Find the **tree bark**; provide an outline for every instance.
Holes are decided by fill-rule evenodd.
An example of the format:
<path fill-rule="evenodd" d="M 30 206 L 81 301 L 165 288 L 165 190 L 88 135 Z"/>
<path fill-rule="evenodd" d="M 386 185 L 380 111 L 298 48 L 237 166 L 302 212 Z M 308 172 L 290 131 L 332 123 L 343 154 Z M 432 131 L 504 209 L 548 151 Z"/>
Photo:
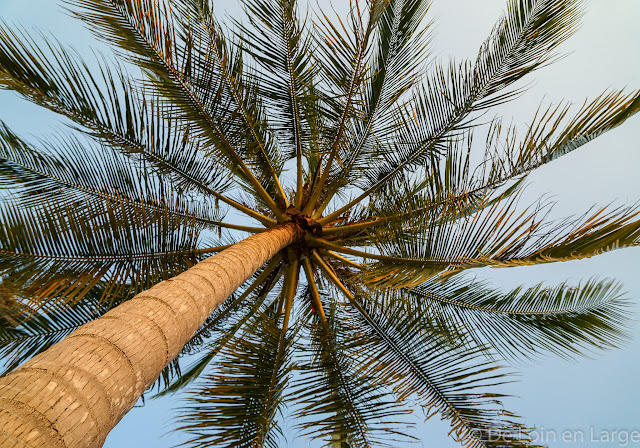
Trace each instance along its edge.
<path fill-rule="evenodd" d="M 0 379 L 0 446 L 4 448 L 80 448 L 101 447 L 110 431 L 135 404 L 140 396 L 158 377 L 165 366 L 174 359 L 195 332 L 215 309 L 276 253 L 302 237 L 302 230 L 292 223 L 286 223 L 252 236 L 201 262 L 176 277 L 160 283 L 113 309 L 100 318 L 81 327 L 53 347 L 34 357 L 12 373 Z"/>

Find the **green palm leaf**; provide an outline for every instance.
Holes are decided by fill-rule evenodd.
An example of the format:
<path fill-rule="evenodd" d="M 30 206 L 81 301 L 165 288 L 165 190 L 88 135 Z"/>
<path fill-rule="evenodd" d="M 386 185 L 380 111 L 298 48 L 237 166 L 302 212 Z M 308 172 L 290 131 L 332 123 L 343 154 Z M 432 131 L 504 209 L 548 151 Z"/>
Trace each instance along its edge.
<path fill-rule="evenodd" d="M 23 209 L 6 201 L 0 210 L 0 218 L 4 224 L 0 231 L 0 275 L 11 275 L 12 281 L 21 286 L 21 294 L 34 304 L 45 304 L 47 299 L 55 297 L 59 301 L 77 301 L 99 284 L 104 281 L 104 298 L 111 294 L 116 297 L 141 291 L 182 271 L 197 261 L 204 254 L 197 247 L 200 230 L 197 226 L 181 226 L 179 220 L 150 212 L 137 215 L 128 214 L 125 207 L 108 207 L 104 204 L 85 204 L 84 211 L 78 211 L 75 205 L 48 205 L 45 201 L 39 208 Z"/>
<path fill-rule="evenodd" d="M 446 282 L 429 282 L 418 287 L 388 293 L 390 300 L 410 301 L 440 328 L 449 328 L 453 340 L 469 338 L 475 346 L 487 346 L 502 357 L 516 362 L 538 359 L 545 354 L 550 353 L 569 359 L 604 349 L 617 347 L 629 340 L 630 302 L 622 297 L 619 285 L 610 280 L 592 280 L 574 287 L 564 284 L 551 288 L 545 287 L 541 284 L 528 288 L 519 287 L 505 292 L 491 288 L 481 282 L 470 279 L 459 279 Z"/>
<path fill-rule="evenodd" d="M 233 47 L 227 40 L 222 28 L 217 22 L 210 7 L 200 0 L 175 0 L 172 4 L 179 15 L 179 23 L 182 28 L 183 40 L 192 41 L 189 50 L 199 55 L 195 59 L 202 59 L 219 71 L 220 80 L 227 92 L 231 116 L 247 129 L 239 132 L 245 134 L 246 151 L 251 152 L 253 156 L 251 163 L 257 168 L 261 181 L 269 193 L 280 198 L 279 201 L 287 201 L 279 180 L 283 167 L 283 157 L 274 130 L 270 127 L 263 101 L 256 93 L 259 88 L 245 62 L 242 51 L 232 51 Z M 199 67 L 199 70 L 191 70 L 189 74 L 189 82 L 204 90 L 209 89 L 211 82 L 209 72 Z"/>
<path fill-rule="evenodd" d="M 275 213 L 280 213 L 278 207 L 249 167 L 253 154 L 245 149 L 249 146 L 244 143 L 246 134 L 235 120 L 228 120 L 233 111 L 227 90 L 219 72 L 197 73 L 215 62 L 207 52 L 193 51 L 193 46 L 202 44 L 188 34 L 183 41 L 176 28 L 174 12 L 166 5 L 147 0 L 141 3 L 129 0 L 101 0 L 97 2 L 81 0 L 70 0 L 68 3 L 76 16 L 86 21 L 98 38 L 103 39 L 119 48 L 123 57 L 145 69 L 150 75 L 149 80 L 159 94 L 178 106 L 179 110 L 171 109 L 173 114 L 198 137 L 205 141 L 209 152 L 220 158 L 220 162 L 242 181 L 251 186 L 256 195 Z M 190 83 L 192 77 L 208 80 L 203 89 L 199 83 Z"/>
<path fill-rule="evenodd" d="M 214 161 L 203 157 L 202 144 L 188 128 L 180 130 L 176 119 L 163 117 L 165 108 L 160 105 L 158 99 L 143 99 L 133 86 L 131 80 L 122 73 L 122 67 L 116 66 L 116 72 L 103 66 L 99 67 L 100 76 L 93 75 L 88 66 L 79 56 L 56 43 L 45 41 L 44 49 L 22 35 L 3 28 L 0 32 L 0 66 L 6 75 L 1 86 L 15 91 L 30 101 L 47 108 L 70 119 L 78 129 L 105 144 L 135 159 L 140 159 L 161 174 L 166 175 L 179 187 L 197 191 L 222 200 L 227 199 L 222 195 L 228 187 L 228 176 Z"/>
<path fill-rule="evenodd" d="M 138 164 L 134 165 L 118 153 L 109 153 L 107 149 L 92 148 L 88 143 L 77 140 L 61 140 L 56 144 L 42 143 L 48 149 L 35 148 L 22 140 L 0 121 L 0 172 L 2 176 L 3 188 L 17 190 L 13 192 L 20 195 L 14 198 L 25 206 L 37 206 L 43 200 L 56 199 L 56 204 L 61 206 L 71 204 L 80 200 L 99 203 L 106 201 L 115 207 L 123 206 L 131 209 L 131 213 L 143 213 L 147 210 L 181 219 L 187 224 L 192 221 L 206 227 L 216 229 L 222 216 L 216 209 L 203 202 L 191 200 L 174 190 L 170 184 Z M 139 179 L 144 179 L 142 186 Z"/>
<path fill-rule="evenodd" d="M 370 263 L 360 275 L 360 279 L 371 286 L 390 286 L 396 288 L 415 286 L 440 273 L 448 275 L 467 269 L 487 266 L 498 267 L 510 267 L 576 260 L 590 257 L 613 250 L 637 245 L 640 237 L 640 223 L 636 218 L 638 212 L 634 208 L 598 209 L 581 217 L 546 223 L 543 218 L 549 212 L 543 208 L 518 212 L 514 207 L 517 197 L 504 206 L 497 202 L 471 217 L 459 212 L 443 215 L 437 209 L 433 209 L 437 214 L 431 222 L 421 220 L 413 227 L 422 229 L 424 237 L 416 238 L 406 238 L 405 225 L 388 225 L 386 229 L 376 232 L 377 246 L 383 256 L 372 254 L 368 258 L 380 258 L 378 262 Z"/>
<path fill-rule="evenodd" d="M 492 362 L 486 360 L 480 349 L 460 350 L 456 347 L 450 348 L 438 332 L 433 332 L 421 317 L 419 310 L 404 303 L 389 301 L 383 304 L 356 296 L 351 302 L 354 309 L 353 317 L 361 331 L 365 333 L 376 346 L 375 355 L 369 358 L 369 368 L 378 376 L 387 380 L 403 401 L 416 394 L 428 417 L 437 412 L 452 425 L 451 435 L 465 447 L 533 447 L 529 433 L 531 429 L 524 426 L 516 415 L 503 409 L 501 401 L 505 396 L 490 390 L 507 381 L 507 375 Z"/>
<path fill-rule="evenodd" d="M 321 220 L 323 224 L 329 222 L 406 170 L 437 156 L 451 137 L 469 126 L 469 113 L 494 106 L 513 98 L 514 92 L 495 94 L 548 61 L 554 49 L 574 32 L 581 13 L 581 2 L 577 0 L 511 0 L 508 5 L 507 12 L 495 28 L 491 36 L 480 50 L 475 66 L 468 63 L 452 64 L 448 68 L 436 67 L 433 74 L 415 89 L 413 98 L 405 113 L 397 133 L 384 153 L 384 160 L 362 174 L 357 186 L 365 191 L 347 204 Z"/>
<path fill-rule="evenodd" d="M 191 444 L 197 446 L 251 447 L 257 446 L 278 447 L 278 435 L 282 433 L 276 418 L 284 397 L 283 390 L 287 385 L 293 366 L 291 362 L 291 352 L 296 331 L 292 331 L 282 337 L 283 330 L 276 315 L 267 311 L 255 313 L 242 332 L 231 339 L 221 353 L 221 369 L 206 376 L 201 386 L 191 395 L 190 404 L 181 417 L 183 428 L 192 433 Z"/>
<path fill-rule="evenodd" d="M 314 324 L 305 329 L 309 334 L 300 341 L 308 340 L 311 344 L 304 348 L 305 358 L 299 361 L 302 376 L 295 381 L 295 400 L 298 404 L 297 416 L 304 421 L 299 425 L 306 433 L 331 443 L 344 443 L 354 447 L 391 446 L 389 438 L 401 439 L 406 437 L 401 427 L 403 423 L 400 416 L 407 413 L 406 409 L 398 407 L 388 390 L 384 389 L 377 378 L 361 369 L 361 362 L 369 355 L 374 355 L 368 349 L 366 342 L 355 333 L 351 325 L 336 318 L 339 308 L 344 306 L 331 301 L 324 293 L 319 296 L 324 297 L 323 308 L 327 311 L 325 324 L 317 316 Z"/>
<path fill-rule="evenodd" d="M 343 186 L 349 177 L 356 178 L 350 173 L 352 169 L 358 173 L 369 166 L 371 158 L 378 146 L 377 141 L 396 131 L 397 122 L 394 105 L 420 78 L 420 70 L 425 63 L 426 51 L 430 38 L 428 25 L 423 25 L 424 19 L 431 4 L 431 1 L 417 0 L 411 1 L 400 0 L 387 2 L 378 19 L 374 22 L 377 41 L 376 52 L 372 55 L 368 78 L 363 87 L 362 99 L 357 102 L 362 110 L 358 114 L 358 118 L 351 121 L 353 139 L 346 145 L 339 158 L 343 163 L 336 167 L 328 181 L 329 189 L 326 197 L 330 197 Z"/>

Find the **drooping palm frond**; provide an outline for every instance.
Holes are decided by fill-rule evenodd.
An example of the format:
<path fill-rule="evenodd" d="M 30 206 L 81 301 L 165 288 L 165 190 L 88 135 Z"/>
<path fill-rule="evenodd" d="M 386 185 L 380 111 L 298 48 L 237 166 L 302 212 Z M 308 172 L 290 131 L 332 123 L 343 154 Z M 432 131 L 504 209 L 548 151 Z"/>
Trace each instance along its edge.
<path fill-rule="evenodd" d="M 21 295 L 31 303 L 44 305 L 51 299 L 68 302 L 77 301 L 102 282 L 105 295 L 119 296 L 142 291 L 161 281 L 176 275 L 198 261 L 207 251 L 197 249 L 200 229 L 197 225 L 183 226 L 179 220 L 151 211 L 136 215 L 127 213 L 126 207 L 107 207 L 106 204 L 84 204 L 83 210 L 78 210 L 77 204 L 49 205 L 44 201 L 41 207 L 22 210 L 11 202 L 3 202 L 0 212 L 3 225 L 0 231 L 0 275 L 11 275 L 12 281 L 21 286 Z"/>
<path fill-rule="evenodd" d="M 283 402 L 284 392 L 293 368 L 291 355 L 296 332 L 292 331 L 283 336 L 282 315 L 269 308 L 267 311 L 254 313 L 242 332 L 231 339 L 221 353 L 220 371 L 215 370 L 205 377 L 197 392 L 191 395 L 190 403 L 181 416 L 182 428 L 193 434 L 190 443 L 194 446 L 248 447 L 262 446 L 274 448 L 278 446 L 278 437 L 281 433 L 276 416 Z"/>
<path fill-rule="evenodd" d="M 394 392 L 404 399 L 417 395 L 427 416 L 437 413 L 451 422 L 453 437 L 467 447 L 528 447 L 535 446 L 528 435 L 530 429 L 524 426 L 516 415 L 504 410 L 499 400 L 506 397 L 490 390 L 508 380 L 508 376 L 493 363 L 486 360 L 481 350 L 468 350 L 461 352 L 455 349 L 447 349 L 447 344 L 436 334 L 430 333 L 415 309 L 402 309 L 402 305 L 385 304 L 383 308 L 356 298 L 358 314 L 353 314 L 362 331 L 367 333 L 377 346 L 377 356 L 371 358 L 371 369 L 394 385 Z"/>
<path fill-rule="evenodd" d="M 489 347 L 503 358 L 515 361 L 536 360 L 548 353 L 567 358 L 574 358 L 599 350 L 617 347 L 629 340 L 629 302 L 621 296 L 620 285 L 610 280 L 593 280 L 574 286 L 563 284 L 550 288 L 541 284 L 528 288 L 519 287 L 505 292 L 491 288 L 483 283 L 469 279 L 459 279 L 446 282 L 428 282 L 418 287 L 388 292 L 390 300 L 410 301 L 427 316 L 440 324 L 437 328 L 449 328 L 454 339 L 459 339 L 458 328 L 477 345 Z"/>
<path fill-rule="evenodd" d="M 336 262 L 343 266 L 339 277 L 353 291 L 362 291 L 361 296 L 366 296 L 384 305 L 389 302 L 405 303 L 421 316 L 425 325 L 445 338 L 454 346 L 458 344 L 486 348 L 489 356 L 494 353 L 505 359 L 515 362 L 537 360 L 549 353 L 568 359 L 606 349 L 619 347 L 629 340 L 630 314 L 630 303 L 621 293 L 621 286 L 614 281 L 593 279 L 587 282 L 573 286 L 564 284 L 554 287 L 546 287 L 542 283 L 529 288 L 519 287 L 506 292 L 490 287 L 484 282 L 464 277 L 445 281 L 431 280 L 413 288 L 391 289 L 362 289 L 362 284 L 350 282 L 363 267 L 335 255 Z"/>
<path fill-rule="evenodd" d="M 399 407 L 389 392 L 382 387 L 378 378 L 361 369 L 361 361 L 374 354 L 349 322 L 336 318 L 344 304 L 339 304 L 320 291 L 315 290 L 316 300 L 322 301 L 323 317 L 311 308 L 306 313 L 314 316 L 304 330 L 301 342 L 310 341 L 300 348 L 305 357 L 299 361 L 301 372 L 300 377 L 294 379 L 295 401 L 299 405 L 296 414 L 301 421 L 299 425 L 305 433 L 326 442 L 345 443 L 354 447 L 392 446 L 393 439 L 406 439 L 402 426 L 409 424 L 400 417 L 407 413 L 407 409 Z"/>
<path fill-rule="evenodd" d="M 354 324 L 354 332 L 358 332 L 368 344 L 361 342 L 362 347 L 368 345 L 371 355 L 363 358 L 360 369 L 368 373 L 375 372 L 376 377 L 387 383 L 402 402 L 417 395 L 428 419 L 435 412 L 451 422 L 453 437 L 467 447 L 535 447 L 529 435 L 531 430 L 518 421 L 519 417 L 503 409 L 500 400 L 505 395 L 485 391 L 506 383 L 508 375 L 493 362 L 485 357 L 482 349 L 478 347 L 460 350 L 460 341 L 444 339 L 441 330 L 428 319 L 424 319 L 421 307 L 405 301 L 389 300 L 382 301 L 366 297 L 356 291 L 352 292 L 332 267 L 316 255 L 314 259 L 331 278 L 335 286 L 348 300 L 350 308 L 348 321 Z"/>
<path fill-rule="evenodd" d="M 130 209 L 132 213 L 143 213 L 147 210 L 181 219 L 186 223 L 193 221 L 208 228 L 215 229 L 222 225 L 220 212 L 210 205 L 195 198 L 190 200 L 184 193 L 175 191 L 172 185 L 140 165 L 134 165 L 120 154 L 91 146 L 89 142 L 82 142 L 77 139 L 59 139 L 54 143 L 40 142 L 46 149 L 36 148 L 21 139 L 0 121 L 0 173 L 2 177 L 1 188 L 12 190 L 12 199 L 27 207 L 36 206 L 43 200 L 55 199 L 55 204 L 61 206 L 81 200 L 89 203 L 106 201 L 116 207 L 120 206 Z"/>
<path fill-rule="evenodd" d="M 3 364 L 0 376 L 10 372 L 27 360 L 58 342 L 80 326 L 98 318 L 112 307 L 122 302 L 122 297 L 117 297 L 105 303 L 103 299 L 104 292 L 103 285 L 97 285 L 78 302 L 68 305 L 60 304 L 41 309 L 22 302 L 18 297 L 12 302 L 0 304 L 0 355 L 3 359 Z"/>
<path fill-rule="evenodd" d="M 486 180 L 478 189 L 492 188 L 518 176 L 522 175 L 573 151 L 588 143 L 604 133 L 615 128 L 640 111 L 640 91 L 626 93 L 622 91 L 613 91 L 603 93 L 590 102 L 586 100 L 574 116 L 569 117 L 570 106 L 566 105 L 550 106 L 545 109 L 540 108 L 529 126 L 524 136 L 519 139 L 517 129 L 512 126 L 504 132 L 500 121 L 494 122 L 487 149 L 494 149 L 486 176 Z M 507 135 L 502 139 L 502 133 Z"/>
<path fill-rule="evenodd" d="M 555 223 L 543 220 L 545 212 L 541 213 L 537 210 L 517 214 L 512 203 L 504 207 L 497 203 L 480 213 L 471 216 L 435 217 L 434 222 L 421 222 L 420 227 L 425 238 L 404 238 L 403 226 L 394 228 L 390 224 L 385 231 L 377 231 L 378 243 L 382 256 L 370 255 L 380 260 L 370 264 L 360 275 L 360 279 L 371 286 L 390 286 L 396 288 L 416 286 L 448 268 L 447 275 L 467 269 L 486 266 L 499 267 L 512 267 L 582 259 L 620 248 L 635 246 L 640 242 L 640 224 L 635 207 L 601 208 L 577 218 L 567 219 Z M 346 251 L 338 247 L 333 250 Z"/>
<path fill-rule="evenodd" d="M 473 147 L 471 133 L 465 137 L 451 142 L 443 159 L 424 168 L 424 175 L 408 175 L 400 176 L 372 195 L 366 207 L 354 207 L 349 215 L 342 217 L 330 226 L 325 227 L 323 234 L 331 238 L 337 243 L 349 242 L 355 245 L 370 246 L 376 243 L 376 231 L 388 225 L 395 228 L 398 224 L 407 235 L 420 234 L 423 228 L 423 222 L 411 218 L 431 212 L 435 215 L 453 217 L 460 219 L 492 206 L 500 202 L 506 202 L 519 193 L 524 182 L 524 178 L 512 183 L 504 188 L 493 190 L 489 190 L 477 187 L 486 182 L 486 177 L 483 173 L 483 164 L 474 170 L 471 166 L 470 159 Z"/>

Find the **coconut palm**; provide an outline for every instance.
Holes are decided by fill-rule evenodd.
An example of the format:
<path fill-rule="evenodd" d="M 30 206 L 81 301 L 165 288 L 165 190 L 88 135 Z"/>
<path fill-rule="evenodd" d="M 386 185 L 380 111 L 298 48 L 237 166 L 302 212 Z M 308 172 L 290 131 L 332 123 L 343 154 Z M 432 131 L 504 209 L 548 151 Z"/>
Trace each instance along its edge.
<path fill-rule="evenodd" d="M 488 119 L 487 111 L 520 96 L 522 78 L 556 59 L 556 48 L 574 33 L 583 9 L 581 0 L 512 0 L 473 61 L 441 63 L 430 60 L 431 23 L 425 20 L 430 0 L 353 0 L 348 17 L 304 13 L 294 0 L 243 0 L 247 17 L 225 26 L 217 21 L 207 0 L 66 0 L 69 11 L 114 48 L 119 59 L 100 56 L 89 62 L 57 41 L 4 26 L 0 27 L 0 85 L 60 115 L 70 131 L 36 142 L 24 140 L 3 123 L 0 127 L 1 242 L 0 351 L 5 375 L 0 379 L 0 441 L 3 447 L 100 447 L 109 431 L 150 387 L 162 395 L 190 387 L 191 399 L 181 415 L 181 428 L 192 433 L 192 446 L 277 447 L 285 405 L 302 433 L 334 447 L 374 447 L 412 436 L 407 416 L 416 407 L 449 420 L 453 436 L 466 447 L 533 447 L 528 428 L 517 415 L 504 410 L 499 385 L 512 380 L 503 364 L 536 359 L 549 353 L 569 358 L 618 345 L 627 338 L 628 304 L 615 281 L 592 278 L 578 285 L 537 286 L 504 291 L 474 279 L 473 268 L 508 267 L 575 260 L 639 243 L 640 224 L 637 207 L 599 207 L 557 222 L 547 216 L 552 203 L 542 200 L 523 208 L 518 202 L 527 174 L 618 126 L 640 109 L 640 92 L 607 91 L 579 107 L 542 105 L 526 130 L 504 125 L 499 118 Z M 475 132 L 487 140 L 483 152 L 471 141 Z"/>

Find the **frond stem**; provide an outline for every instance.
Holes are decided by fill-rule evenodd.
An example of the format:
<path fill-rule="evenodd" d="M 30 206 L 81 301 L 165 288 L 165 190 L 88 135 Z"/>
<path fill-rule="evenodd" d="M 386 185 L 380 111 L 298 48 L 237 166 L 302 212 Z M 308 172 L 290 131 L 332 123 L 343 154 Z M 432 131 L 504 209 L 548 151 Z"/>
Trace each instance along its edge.
<path fill-rule="evenodd" d="M 283 293 L 285 301 L 283 328 L 281 337 L 283 338 L 289 325 L 290 316 L 293 303 L 296 292 L 299 273 L 299 261 L 294 255 L 292 250 L 288 248 L 287 252 L 291 261 L 285 273 L 285 277 L 283 283 Z"/>
<path fill-rule="evenodd" d="M 518 188 L 525 178 L 528 173 L 540 165 L 539 165 L 528 170 L 518 171 L 482 185 L 466 192 L 435 201 L 427 207 L 424 207 L 398 214 L 350 224 L 325 227 L 323 230 L 323 235 L 333 235 L 353 232 L 357 232 L 361 230 L 377 227 L 390 221 L 407 218 L 413 215 L 418 215 L 436 207 L 443 205 L 449 202 L 456 202 L 464 198 L 472 197 L 478 193 L 485 191 L 488 189 L 494 189 L 517 176 L 522 175 L 523 177 L 518 180 L 504 192 L 495 198 L 486 202 L 485 207 L 501 201 L 512 194 Z"/>
<path fill-rule="evenodd" d="M 351 301 L 355 298 L 353 295 L 346 287 L 331 267 L 326 263 L 322 257 L 315 252 L 313 252 L 312 255 L 313 260 L 319 267 L 323 272 L 340 291 Z"/>
<path fill-rule="evenodd" d="M 333 243 L 326 240 L 309 235 L 305 236 L 305 237 L 311 246 L 356 256 L 368 259 L 373 259 L 381 261 L 391 262 L 412 263 L 424 265 L 425 264 L 432 264 L 440 266 L 447 265 L 458 265 L 462 263 L 452 260 L 434 260 L 436 259 L 429 260 L 395 257 L 387 256 L 356 250 Z"/>
<path fill-rule="evenodd" d="M 547 316 L 562 315 L 572 313 L 578 313 L 587 311 L 591 311 L 596 308 L 600 307 L 608 302 L 601 302 L 593 304 L 569 308 L 562 308 L 554 310 L 538 311 L 507 310 L 476 305 L 474 305 L 445 297 L 438 294 L 424 292 L 415 288 L 406 288 L 410 291 L 420 296 L 436 301 L 456 306 L 462 308 L 471 309 L 482 312 L 493 314 L 497 314 L 511 316 Z"/>
<path fill-rule="evenodd" d="M 331 257 L 342 262 L 343 263 L 360 270 L 364 269 L 364 266 L 346 258 L 335 252 L 330 250 L 325 250 L 322 252 L 324 252 Z"/>
<path fill-rule="evenodd" d="M 305 273 L 308 285 L 311 293 L 312 299 L 316 309 L 316 312 L 325 328 L 325 331 L 329 331 L 328 323 L 326 317 L 320 298 L 316 283 L 313 274 L 313 269 L 310 260 L 306 257 L 303 261 L 303 266 Z"/>
<path fill-rule="evenodd" d="M 335 348 L 332 343 L 333 337 L 330 327 L 323 312 L 324 320 L 321 321 L 324 330 L 329 351 L 332 361 L 337 368 L 336 370 L 341 384 L 343 388 L 343 392 L 348 398 L 347 404 L 354 418 L 358 425 L 358 428 L 362 436 L 366 439 L 366 432 L 363 427 L 359 413 L 356 410 L 353 406 L 353 401 L 351 398 L 351 393 L 349 389 L 346 385 L 343 377 L 342 370 L 335 354 Z M 323 273 L 328 276 L 332 283 L 337 282 L 336 286 L 342 291 L 343 289 L 337 284 L 342 285 L 333 271 L 325 262 L 322 257 L 318 255 L 316 251 L 312 251 L 311 257 L 313 260 L 320 268 Z M 316 287 L 315 292 L 317 294 L 314 298 L 313 288 L 312 291 L 312 295 L 313 299 L 321 303 L 317 288 Z M 350 294 L 348 290 L 346 294 Z"/>
<path fill-rule="evenodd" d="M 0 249 L 0 254 L 9 257 L 17 257 L 47 259 L 54 261 L 83 262 L 93 262 L 112 263 L 122 261 L 128 261 L 153 258 L 159 258 L 182 255 L 186 256 L 201 255 L 220 252 L 232 246 L 232 244 L 199 249 L 168 252 L 163 252 L 143 254 L 119 255 L 106 255 L 102 256 L 98 255 L 94 256 L 90 255 L 69 256 L 65 256 L 37 253 L 30 253 L 14 252 L 4 249 Z"/>
<path fill-rule="evenodd" d="M 330 235 L 343 234 L 353 232 L 355 232 L 380 225 L 381 225 L 391 220 L 401 218 L 417 212 L 413 211 L 398 215 L 374 219 L 375 220 L 364 221 L 346 225 L 342 225 L 326 227 L 323 230 L 323 235 Z"/>

